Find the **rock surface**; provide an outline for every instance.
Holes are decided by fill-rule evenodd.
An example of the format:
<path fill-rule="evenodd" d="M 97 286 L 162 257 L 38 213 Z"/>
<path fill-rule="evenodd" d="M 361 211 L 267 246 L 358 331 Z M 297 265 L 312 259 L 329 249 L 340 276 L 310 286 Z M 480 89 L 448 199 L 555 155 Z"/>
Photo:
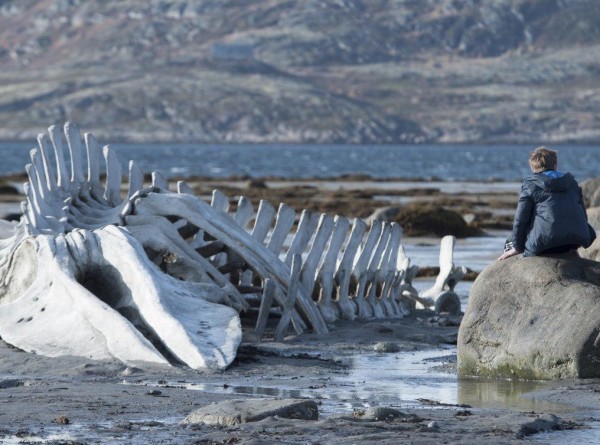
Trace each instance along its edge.
<path fill-rule="evenodd" d="M 370 407 L 365 411 L 363 415 L 357 416 L 364 420 L 381 421 L 391 421 L 398 418 L 402 418 L 411 417 L 406 414 L 394 408 L 377 406 L 378 407 Z"/>
<path fill-rule="evenodd" d="M 390 342 L 379 342 L 375 344 L 373 348 L 375 352 L 384 353 L 392 353 L 397 352 L 401 349 L 399 347 L 396 343 Z"/>
<path fill-rule="evenodd" d="M 314 420 L 318 420 L 318 407 L 315 401 L 309 400 L 286 399 L 280 400 L 256 399 L 249 399 L 247 400 L 230 400 L 212 404 L 196 410 L 185 418 L 183 423 L 192 424 L 201 423 L 211 425 L 231 426 L 242 423 L 255 422 L 262 420 L 268 417 L 277 416 L 281 418 L 293 419 Z"/>
<path fill-rule="evenodd" d="M 589 178 L 581 183 L 582 194 L 586 208 L 595 207 L 600 205 L 600 178 Z M 588 215 L 589 218 L 589 212 Z"/>
<path fill-rule="evenodd" d="M 525 379 L 554 379 L 600 377 L 600 347 L 599 342 L 600 298 L 600 263 L 579 258 L 571 254 L 524 258 L 519 256 L 496 262 L 479 275 L 472 288 L 467 309 L 459 331 L 458 344 L 458 372 L 461 377 L 471 375 Z"/>
<path fill-rule="evenodd" d="M 581 257 L 595 261 L 600 261 L 600 238 L 597 237 L 595 241 L 587 249 L 581 248 L 578 251 Z M 596 206 L 587 209 L 588 221 L 591 226 L 596 230 L 597 236 L 600 235 L 600 207 Z"/>
<path fill-rule="evenodd" d="M 410 236 L 440 236 L 452 235 L 458 238 L 481 235 L 481 230 L 475 227 L 468 225 L 463 218 L 458 212 L 435 205 L 416 203 L 412 203 L 401 208 L 394 220 L 402 226 L 405 235 Z"/>

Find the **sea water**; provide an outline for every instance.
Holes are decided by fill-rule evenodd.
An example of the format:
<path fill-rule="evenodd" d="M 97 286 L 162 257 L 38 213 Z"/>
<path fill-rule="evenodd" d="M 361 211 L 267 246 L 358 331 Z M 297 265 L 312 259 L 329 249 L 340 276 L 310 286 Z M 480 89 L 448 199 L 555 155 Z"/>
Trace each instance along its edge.
<path fill-rule="evenodd" d="M 533 145 L 321 145 L 285 144 L 123 144 L 111 144 L 124 164 L 130 160 L 136 160 L 145 172 L 157 171 L 168 177 L 208 176 L 213 177 L 245 176 L 254 177 L 276 176 L 284 178 L 328 178 L 346 175 L 367 175 L 374 178 L 396 178 L 451 181 L 519 181 L 529 174 L 527 159 Z M 588 145 L 559 145 L 559 168 L 572 172 L 579 181 L 598 176 L 600 169 L 600 147 Z M 29 150 L 35 143 L 16 142 L 0 142 L 0 175 L 23 172 L 25 164 L 29 162 Z"/>

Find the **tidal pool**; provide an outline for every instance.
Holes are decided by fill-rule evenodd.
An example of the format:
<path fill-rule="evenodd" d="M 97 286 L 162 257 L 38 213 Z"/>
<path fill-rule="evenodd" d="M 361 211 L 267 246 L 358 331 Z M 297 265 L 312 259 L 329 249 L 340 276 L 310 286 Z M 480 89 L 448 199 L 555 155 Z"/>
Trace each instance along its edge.
<path fill-rule="evenodd" d="M 228 384 L 197 382 L 134 382 L 124 381 L 124 383 L 148 386 L 173 386 L 212 393 L 233 394 L 291 398 L 311 398 L 321 401 L 320 411 L 322 415 L 346 413 L 355 409 L 381 405 L 403 408 L 419 407 L 444 408 L 466 405 L 477 408 L 507 408 L 519 411 L 535 411 L 556 413 L 573 411 L 572 407 L 530 397 L 522 397 L 525 393 L 550 387 L 552 382 L 463 379 L 458 379 L 454 373 L 442 370 L 451 368 L 456 360 L 456 347 L 387 354 L 369 354 L 338 358 L 339 362 L 346 367 L 347 372 L 332 374 L 326 385 L 313 383 L 309 377 L 292 380 L 282 377 L 280 381 L 270 376 L 268 385 L 259 381 L 246 378 L 239 381 L 230 380 Z"/>

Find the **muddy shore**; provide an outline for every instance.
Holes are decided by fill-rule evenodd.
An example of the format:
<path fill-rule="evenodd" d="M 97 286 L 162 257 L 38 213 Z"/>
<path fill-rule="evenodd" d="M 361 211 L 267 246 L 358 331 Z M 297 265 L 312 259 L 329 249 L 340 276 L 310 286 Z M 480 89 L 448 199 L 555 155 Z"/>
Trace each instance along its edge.
<path fill-rule="evenodd" d="M 338 322 L 327 336 L 308 334 L 287 337 L 284 342 L 265 341 L 257 342 L 250 321 L 244 321 L 244 340 L 234 363 L 224 372 L 193 371 L 187 368 L 154 366 L 142 363 L 99 362 L 73 357 L 48 358 L 22 352 L 0 341 L 0 443 L 33 443 L 72 444 L 89 443 L 158 444 L 311 443 L 483 444 L 539 443 L 569 443 L 569 434 L 594 434 L 600 412 L 600 381 L 549 382 L 497 382 L 457 381 L 455 372 L 457 321 L 425 311 L 417 311 L 407 318 L 366 322 Z M 244 193 L 256 205 L 259 199 L 348 216 L 367 217 L 379 207 L 420 203 L 440 205 L 467 216 L 484 231 L 494 230 L 508 216 L 517 199 L 518 185 L 505 183 L 467 184 L 463 190 L 455 184 L 377 182 L 352 178 L 342 181 L 310 181 L 296 182 L 267 179 L 260 181 L 216 181 L 196 178 L 188 181 L 198 195 L 207 196 L 217 187 L 233 198 Z M 228 426 L 181 423 L 195 409 L 231 399 L 257 400 L 274 398 L 315 400 L 319 410 L 319 420 L 304 420 L 269 417 L 259 421 Z M 2 216 L 18 211 L 18 203 L 24 198 L 7 190 L 0 197 Z M 392 408 L 403 415 L 380 418 L 371 414 L 374 407 Z M 376 352 L 377 344 L 393 345 L 389 353 Z M 5 184 L 18 184 L 20 178 L 7 178 Z"/>
<path fill-rule="evenodd" d="M 287 338 L 284 343 L 244 341 L 235 362 L 225 372 L 198 372 L 183 368 L 150 366 L 142 363 L 126 365 L 116 362 L 98 362 L 72 357 L 47 358 L 21 352 L 0 342 L 0 442 L 5 443 L 31 443 L 44 440 L 48 443 L 187 443 L 210 444 L 249 443 L 372 443 L 428 444 L 432 443 L 479 444 L 483 441 L 495 444 L 520 443 L 525 436 L 532 443 L 546 443 L 534 439 L 540 429 L 561 430 L 585 427 L 585 415 L 564 403 L 576 405 L 586 396 L 587 410 L 593 405 L 594 391 L 600 384 L 575 384 L 564 397 L 564 390 L 546 389 L 542 397 L 557 404 L 537 402 L 520 410 L 499 406 L 494 407 L 484 400 L 475 406 L 476 395 L 456 403 L 448 403 L 429 397 L 410 398 L 420 393 L 395 394 L 393 389 L 378 386 L 376 381 L 395 369 L 384 365 L 407 359 L 424 373 L 412 376 L 417 386 L 440 385 L 439 378 L 428 377 L 445 373 L 452 382 L 455 356 L 451 345 L 457 326 L 434 326 L 425 322 L 433 313 L 412 316 L 405 319 L 338 324 L 330 335 L 319 337 L 311 334 Z M 271 417 L 255 422 L 226 426 L 181 423 L 195 409 L 226 400 L 274 398 L 313 399 L 319 407 L 319 420 L 300 420 Z M 369 407 L 393 408 L 403 414 L 399 417 L 378 419 L 369 416 Z M 355 379 L 357 357 L 371 357 L 372 367 Z M 394 353 L 374 353 L 374 346 L 382 341 L 398 345 Z M 531 408 L 555 408 L 556 413 Z"/>

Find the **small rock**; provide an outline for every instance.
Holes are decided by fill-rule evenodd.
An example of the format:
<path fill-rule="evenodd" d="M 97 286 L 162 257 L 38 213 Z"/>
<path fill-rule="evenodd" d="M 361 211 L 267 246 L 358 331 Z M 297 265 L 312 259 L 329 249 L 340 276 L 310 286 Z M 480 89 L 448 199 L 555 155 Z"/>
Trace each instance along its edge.
<path fill-rule="evenodd" d="M 0 194 L 7 195 L 17 195 L 19 194 L 19 190 L 13 185 L 9 184 L 0 183 Z"/>
<path fill-rule="evenodd" d="M 386 353 L 390 353 L 397 352 L 401 349 L 399 347 L 396 343 L 388 342 L 380 342 L 374 345 L 374 350 L 375 352 Z"/>
<path fill-rule="evenodd" d="M 256 179 L 252 179 L 248 181 L 246 185 L 246 188 L 257 188 L 264 189 L 268 188 L 266 184 L 263 180 Z"/>
<path fill-rule="evenodd" d="M 436 421 L 432 421 L 428 423 L 427 427 L 430 429 L 439 429 L 439 425 Z"/>
<path fill-rule="evenodd" d="M 1 214 L 0 219 L 2 219 L 11 222 L 16 222 L 20 221 L 22 214 L 20 213 L 7 213 L 2 215 Z"/>
<path fill-rule="evenodd" d="M 252 399 L 248 400 L 229 400 L 205 406 L 193 412 L 184 419 L 183 424 L 194 424 L 201 423 L 212 425 L 230 426 L 242 423 L 255 422 L 262 420 L 268 417 L 277 416 L 281 418 L 309 420 L 318 420 L 318 408 L 317 403 L 311 400 L 284 399 L 280 400 L 258 399 Z"/>
<path fill-rule="evenodd" d="M 23 381 L 18 379 L 7 379 L 5 380 L 0 380 L 0 389 L 5 389 L 14 388 L 18 387 L 25 386 Z"/>
<path fill-rule="evenodd" d="M 71 424 L 69 418 L 63 415 L 57 417 L 52 421 L 55 423 L 65 425 Z"/>
<path fill-rule="evenodd" d="M 554 430 L 559 428 L 560 423 L 561 419 L 553 414 L 545 414 L 529 422 L 524 423 L 520 426 L 518 434 L 520 437 L 529 435 L 536 434 L 542 431 L 549 431 Z"/>
<path fill-rule="evenodd" d="M 142 372 L 141 371 L 141 369 L 134 367 L 127 367 L 122 371 L 121 375 L 126 376 L 130 376 L 136 373 Z"/>
<path fill-rule="evenodd" d="M 366 411 L 362 417 L 365 419 L 377 421 L 389 421 L 393 420 L 397 418 L 403 418 L 407 416 L 406 414 L 393 408 L 385 407 L 371 407 Z"/>
<path fill-rule="evenodd" d="M 381 333 L 393 333 L 394 331 L 393 329 L 386 327 L 382 327 L 376 332 Z"/>
<path fill-rule="evenodd" d="M 457 344 L 458 334 L 456 333 L 452 333 L 454 334 L 450 334 L 443 336 L 440 337 L 440 342 L 444 344 L 448 344 L 455 345 Z"/>

